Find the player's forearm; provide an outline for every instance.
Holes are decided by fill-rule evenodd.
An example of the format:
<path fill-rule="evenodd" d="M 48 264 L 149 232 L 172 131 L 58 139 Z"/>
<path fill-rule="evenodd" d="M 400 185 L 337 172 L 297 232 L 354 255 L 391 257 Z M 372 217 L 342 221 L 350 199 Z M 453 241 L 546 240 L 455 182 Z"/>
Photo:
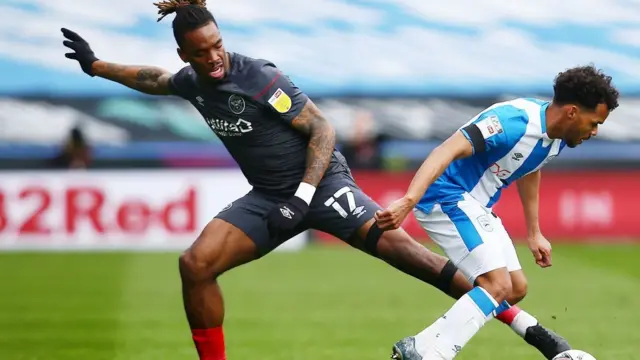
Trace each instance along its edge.
<path fill-rule="evenodd" d="M 529 235 L 532 236 L 540 232 L 539 221 L 539 192 L 541 173 L 539 170 L 516 181 L 519 195 L 523 207 L 525 219 Z"/>
<path fill-rule="evenodd" d="M 325 119 L 316 122 L 311 131 L 306 157 L 306 167 L 305 174 L 303 178 L 303 182 L 316 186 L 318 185 L 325 173 L 331 160 L 333 152 L 335 148 L 335 132 L 333 128 Z"/>
<path fill-rule="evenodd" d="M 311 100 L 308 100 L 301 111 L 292 122 L 292 126 L 300 132 L 309 136 L 309 142 L 307 147 L 306 160 L 306 168 L 302 182 L 316 187 L 324 176 L 332 157 L 333 152 L 335 148 L 335 132 L 332 126 L 324 117 L 320 111 Z"/>
<path fill-rule="evenodd" d="M 147 94 L 156 95 L 170 95 L 169 84 L 171 73 L 160 68 L 149 66 L 123 65 L 98 60 L 92 64 L 92 70 L 95 75 L 121 84 L 133 89 Z"/>

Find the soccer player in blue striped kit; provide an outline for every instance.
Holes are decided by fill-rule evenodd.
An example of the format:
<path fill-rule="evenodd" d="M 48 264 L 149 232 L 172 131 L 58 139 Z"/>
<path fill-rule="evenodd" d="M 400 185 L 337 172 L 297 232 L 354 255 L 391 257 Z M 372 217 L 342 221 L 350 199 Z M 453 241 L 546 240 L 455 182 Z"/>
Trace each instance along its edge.
<path fill-rule="evenodd" d="M 376 214 L 377 225 L 384 230 L 396 229 L 412 210 L 425 231 L 475 287 L 455 303 L 448 312 L 419 334 L 402 339 L 394 345 L 392 358 L 406 360 L 452 360 L 478 330 L 495 315 L 526 339 L 541 329 L 537 319 L 515 306 L 526 294 L 527 283 L 512 242 L 500 219 L 492 210 L 504 188 L 516 181 L 528 230 L 528 245 L 538 265 L 544 268 L 551 265 L 551 246 L 541 233 L 538 220 L 540 169 L 566 147 L 573 148 L 597 134 L 598 128 L 618 105 L 618 92 L 611 83 L 612 79 L 593 66 L 580 66 L 561 73 L 555 78 L 553 99 L 550 103 L 529 97 L 498 103 L 486 109 L 462 127 L 430 154 L 416 174 L 405 196 L 391 204 L 387 209 Z M 552 345 L 546 357 L 550 359 L 557 354 Z"/>

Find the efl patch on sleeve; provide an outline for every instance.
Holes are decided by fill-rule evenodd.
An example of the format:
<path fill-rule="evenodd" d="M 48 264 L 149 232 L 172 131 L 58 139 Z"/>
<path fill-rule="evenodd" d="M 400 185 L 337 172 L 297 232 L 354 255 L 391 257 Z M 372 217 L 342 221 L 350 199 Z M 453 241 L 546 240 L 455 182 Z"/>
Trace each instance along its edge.
<path fill-rule="evenodd" d="M 272 95 L 268 102 L 274 109 L 280 113 L 285 113 L 291 109 L 292 103 L 291 99 L 282 89 L 278 88 L 276 92 Z"/>
<path fill-rule="evenodd" d="M 476 123 L 476 125 L 480 130 L 484 138 L 487 139 L 495 135 L 502 133 L 503 129 L 501 124 L 497 116 L 490 116 Z"/>

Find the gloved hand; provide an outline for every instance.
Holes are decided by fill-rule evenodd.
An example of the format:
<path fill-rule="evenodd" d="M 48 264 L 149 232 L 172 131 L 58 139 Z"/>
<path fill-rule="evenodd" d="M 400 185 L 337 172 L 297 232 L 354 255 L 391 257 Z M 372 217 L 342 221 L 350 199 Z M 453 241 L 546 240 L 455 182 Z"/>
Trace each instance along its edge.
<path fill-rule="evenodd" d="M 266 217 L 269 231 L 273 236 L 284 230 L 291 230 L 301 223 L 309 210 L 310 204 L 316 189 L 315 186 L 302 182 L 300 186 L 293 197 L 286 202 L 280 203 L 269 212 Z"/>
<path fill-rule="evenodd" d="M 281 203 L 274 207 L 267 215 L 267 225 L 271 234 L 276 234 L 283 230 L 291 230 L 301 223 L 309 209 L 309 205 L 304 200 L 294 195 L 288 202 Z"/>
<path fill-rule="evenodd" d="M 92 64 L 98 60 L 95 56 L 88 43 L 76 33 L 63 27 L 61 30 L 65 38 L 69 39 L 71 41 L 65 40 L 63 44 L 75 52 L 65 54 L 66 58 L 77 60 L 85 73 L 91 76 L 95 76 L 92 71 Z"/>

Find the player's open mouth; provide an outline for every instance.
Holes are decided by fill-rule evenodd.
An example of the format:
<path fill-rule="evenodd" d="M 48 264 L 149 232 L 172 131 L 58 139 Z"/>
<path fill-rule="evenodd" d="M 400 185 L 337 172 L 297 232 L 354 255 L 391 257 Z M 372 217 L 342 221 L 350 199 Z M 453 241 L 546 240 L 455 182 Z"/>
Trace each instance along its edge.
<path fill-rule="evenodd" d="M 212 77 L 216 79 L 221 79 L 224 75 L 224 65 L 225 64 L 221 63 L 215 66 L 209 74 Z"/>

